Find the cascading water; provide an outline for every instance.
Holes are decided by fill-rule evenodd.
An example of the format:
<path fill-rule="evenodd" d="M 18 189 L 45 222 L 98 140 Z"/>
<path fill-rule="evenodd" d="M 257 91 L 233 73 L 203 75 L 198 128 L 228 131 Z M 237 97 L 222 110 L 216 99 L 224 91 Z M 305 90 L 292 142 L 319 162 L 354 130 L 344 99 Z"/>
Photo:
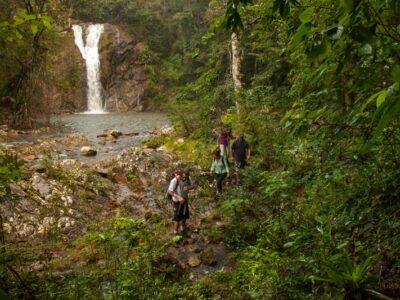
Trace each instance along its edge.
<path fill-rule="evenodd" d="M 87 113 L 104 113 L 102 92 L 103 88 L 100 79 L 100 58 L 98 48 L 99 41 L 103 30 L 103 24 L 94 24 L 88 26 L 86 29 L 86 39 L 84 44 L 82 25 L 73 25 L 72 28 L 74 32 L 75 42 L 80 51 L 82 56 L 86 63 L 87 85 L 87 97 L 88 109 Z"/>

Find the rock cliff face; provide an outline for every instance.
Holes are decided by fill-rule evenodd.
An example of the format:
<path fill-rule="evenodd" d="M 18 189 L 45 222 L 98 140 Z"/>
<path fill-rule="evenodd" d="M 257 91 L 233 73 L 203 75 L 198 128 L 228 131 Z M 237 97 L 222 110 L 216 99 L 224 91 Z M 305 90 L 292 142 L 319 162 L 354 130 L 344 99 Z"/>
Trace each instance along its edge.
<path fill-rule="evenodd" d="M 141 51 L 145 48 L 143 44 L 139 42 L 123 28 L 108 24 L 105 24 L 104 31 L 100 41 L 101 73 L 102 84 L 104 88 L 106 111 L 117 111 L 121 112 L 134 110 L 139 111 L 146 109 L 145 100 L 146 80 L 146 76 L 143 63 L 140 57 Z"/>
<path fill-rule="evenodd" d="M 48 55 L 46 69 L 38 87 L 42 100 L 42 105 L 32 108 L 37 113 L 69 113 L 82 111 L 86 110 L 86 98 L 85 94 L 86 89 L 85 76 L 85 67 L 84 62 L 77 47 L 75 46 L 73 33 L 70 31 L 59 34 L 56 38 L 55 47 L 49 50 Z"/>
<path fill-rule="evenodd" d="M 142 43 L 138 41 L 123 27 L 109 24 L 105 24 L 99 47 L 101 63 L 101 79 L 104 90 L 105 106 L 106 110 L 111 112 L 142 111 L 146 109 L 145 95 L 147 83 L 144 65 L 140 58 L 140 54 L 144 47 Z M 74 42 L 74 36 L 71 29 L 60 34 L 57 38 L 56 46 L 50 50 L 48 56 L 47 69 L 38 87 L 42 100 L 43 105 L 34 108 L 36 113 L 49 113 L 53 114 L 81 112 L 87 109 L 86 91 L 87 87 L 86 83 L 85 62 Z"/>

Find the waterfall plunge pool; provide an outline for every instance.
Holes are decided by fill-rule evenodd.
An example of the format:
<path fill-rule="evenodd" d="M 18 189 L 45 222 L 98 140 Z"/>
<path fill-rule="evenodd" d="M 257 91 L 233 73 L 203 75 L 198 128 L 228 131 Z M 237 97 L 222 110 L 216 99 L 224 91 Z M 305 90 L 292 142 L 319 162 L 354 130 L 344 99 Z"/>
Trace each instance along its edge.
<path fill-rule="evenodd" d="M 66 127 L 74 134 L 83 135 L 87 137 L 92 142 L 96 142 L 97 138 L 96 137 L 107 129 L 118 130 L 125 134 L 133 132 L 139 133 L 139 136 L 146 135 L 146 132 L 154 128 L 165 126 L 170 124 L 167 116 L 165 113 L 143 112 L 125 112 L 123 113 L 109 112 L 100 114 L 88 113 L 80 113 L 76 114 L 52 116 L 50 119 L 51 125 Z"/>
<path fill-rule="evenodd" d="M 148 132 L 152 129 L 171 125 L 166 113 L 144 112 L 126 112 L 122 113 L 110 112 L 101 114 L 85 113 L 81 113 L 66 115 L 56 115 L 50 117 L 50 123 L 52 128 L 51 133 L 37 135 L 33 134 L 22 135 L 15 138 L 10 144 L 16 146 L 22 146 L 29 143 L 36 143 L 42 141 L 55 139 L 59 141 L 57 149 L 60 154 L 66 158 L 74 158 L 83 161 L 90 161 L 109 156 L 117 155 L 124 149 L 128 147 L 139 146 L 145 140 L 151 137 Z M 97 156 L 93 157 L 83 157 L 79 155 L 80 146 L 71 147 L 65 145 L 64 141 L 66 141 L 71 134 L 84 137 L 88 139 L 88 144 L 97 150 Z M 105 145 L 99 143 L 100 139 L 96 137 L 103 133 L 107 129 L 121 131 L 124 135 L 120 136 L 115 142 L 108 141 Z M 133 133 L 135 135 L 126 135 Z"/>

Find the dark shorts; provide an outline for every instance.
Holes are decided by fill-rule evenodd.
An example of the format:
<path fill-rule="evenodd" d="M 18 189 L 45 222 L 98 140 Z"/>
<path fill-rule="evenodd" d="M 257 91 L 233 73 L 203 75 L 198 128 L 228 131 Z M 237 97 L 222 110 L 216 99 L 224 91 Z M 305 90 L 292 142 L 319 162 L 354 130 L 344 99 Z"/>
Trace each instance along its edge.
<path fill-rule="evenodd" d="M 185 203 L 173 202 L 174 206 L 173 221 L 179 221 L 189 219 L 189 210 L 188 201 L 183 202 Z"/>

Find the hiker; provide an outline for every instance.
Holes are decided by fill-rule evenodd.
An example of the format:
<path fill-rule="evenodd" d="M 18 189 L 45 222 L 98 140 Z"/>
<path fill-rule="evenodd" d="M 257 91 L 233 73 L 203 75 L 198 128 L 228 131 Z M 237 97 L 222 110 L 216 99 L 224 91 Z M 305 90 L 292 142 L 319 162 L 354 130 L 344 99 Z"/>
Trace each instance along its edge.
<path fill-rule="evenodd" d="M 213 159 L 211 167 L 211 173 L 215 175 L 217 194 L 222 192 L 222 183 L 225 178 L 229 175 L 229 168 L 228 163 L 226 157 L 221 155 L 221 151 L 219 148 L 214 151 L 213 155 Z"/>
<path fill-rule="evenodd" d="M 221 152 L 221 155 L 226 157 L 227 159 L 228 164 L 229 145 L 229 133 L 227 129 L 228 128 L 222 128 L 221 131 L 221 133 L 219 137 L 219 148 Z"/>
<path fill-rule="evenodd" d="M 251 153 L 250 145 L 248 143 L 244 138 L 244 134 L 240 133 L 238 137 L 233 143 L 231 147 L 233 159 L 234 159 L 236 178 L 236 184 L 240 184 L 240 169 L 244 168 L 246 166 L 247 162 L 247 161 L 250 157 Z"/>
<path fill-rule="evenodd" d="M 185 235 L 187 230 L 186 225 L 186 220 L 189 219 L 188 191 L 193 188 L 193 184 L 189 172 L 183 172 L 180 170 L 174 172 L 174 178 L 170 182 L 168 192 L 171 197 L 171 201 L 173 209 L 173 219 L 175 226 L 174 233 L 179 235 L 179 229 L 181 225 L 181 233 Z"/>

